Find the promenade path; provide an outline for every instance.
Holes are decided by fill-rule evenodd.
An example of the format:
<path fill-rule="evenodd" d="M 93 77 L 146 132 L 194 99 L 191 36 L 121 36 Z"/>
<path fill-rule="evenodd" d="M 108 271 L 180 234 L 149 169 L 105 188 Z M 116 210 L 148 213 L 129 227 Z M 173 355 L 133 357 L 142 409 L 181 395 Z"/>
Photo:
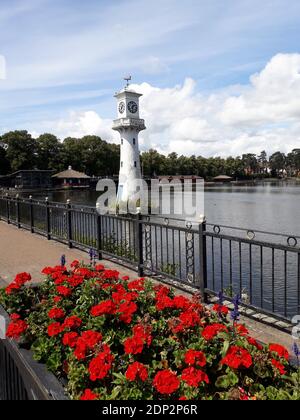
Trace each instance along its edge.
<path fill-rule="evenodd" d="M 58 243 L 54 241 L 49 241 L 45 238 L 17 228 L 0 221 L 0 286 L 4 286 L 12 281 L 17 273 L 22 272 L 27 272 L 31 274 L 33 283 L 39 282 L 43 280 L 43 275 L 39 272 L 46 266 L 59 265 L 61 256 L 65 254 L 67 264 L 76 259 L 80 261 L 89 262 L 89 257 L 87 253 L 76 249 L 69 249 L 66 245 Z M 284 333 L 275 328 L 263 324 L 248 318 L 244 318 L 240 320 L 246 324 L 252 336 L 261 341 L 267 343 L 272 343 L 276 342 L 286 346 L 290 350 L 293 344 L 293 340 L 290 334 Z M 119 265 L 112 261 L 104 260 L 103 264 L 108 268 L 119 270 L 122 276 L 128 275 L 132 280 L 138 276 L 134 271 Z M 187 294 L 187 293 L 180 291 L 180 293 Z"/>

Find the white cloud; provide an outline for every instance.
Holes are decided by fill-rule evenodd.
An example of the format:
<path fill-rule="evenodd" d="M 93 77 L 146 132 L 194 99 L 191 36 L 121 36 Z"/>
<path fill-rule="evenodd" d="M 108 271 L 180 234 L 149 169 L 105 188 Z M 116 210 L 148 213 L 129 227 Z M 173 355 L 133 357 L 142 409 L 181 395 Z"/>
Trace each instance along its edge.
<path fill-rule="evenodd" d="M 63 139 L 67 137 L 81 137 L 87 135 L 97 135 L 112 142 L 118 142 L 118 135 L 111 130 L 111 120 L 103 119 L 94 111 L 77 112 L 71 111 L 66 118 L 63 118 L 57 121 L 47 121 L 40 127 L 39 132 L 31 132 L 31 134 L 36 136 L 42 134 L 42 132 L 50 132 L 56 134 L 59 138 Z"/>
<path fill-rule="evenodd" d="M 141 133 L 142 149 L 154 148 L 164 153 L 175 152 L 188 155 L 194 154 L 207 156 L 214 155 L 237 155 L 248 152 L 258 153 L 264 149 L 269 153 L 279 150 L 286 152 L 300 145 L 300 54 L 278 54 L 270 60 L 262 71 L 252 76 L 247 86 L 231 86 L 208 95 L 203 95 L 196 90 L 196 82 L 188 77 L 182 85 L 171 88 L 158 88 L 146 83 L 131 86 L 137 91 L 143 93 L 141 101 L 141 112 L 146 121 L 147 130 Z M 79 113 L 72 112 L 67 119 L 50 124 L 61 137 L 69 135 L 78 136 L 89 134 L 97 134 L 111 141 L 117 141 L 117 135 L 111 129 L 112 120 L 103 119 L 94 111 Z"/>

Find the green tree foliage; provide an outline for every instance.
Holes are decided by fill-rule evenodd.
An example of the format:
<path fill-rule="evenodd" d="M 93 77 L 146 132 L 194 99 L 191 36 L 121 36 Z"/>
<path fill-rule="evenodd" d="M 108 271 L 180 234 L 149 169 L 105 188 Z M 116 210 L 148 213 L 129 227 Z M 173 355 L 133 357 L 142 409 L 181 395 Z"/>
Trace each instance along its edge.
<path fill-rule="evenodd" d="M 287 162 L 285 154 L 280 152 L 273 153 L 270 157 L 269 161 L 270 167 L 275 174 L 278 175 L 285 169 L 286 169 L 286 164 Z"/>
<path fill-rule="evenodd" d="M 46 133 L 38 137 L 36 141 L 37 143 L 37 158 L 38 168 L 42 170 L 53 170 L 51 169 L 63 170 L 65 167 L 65 163 L 62 158 L 63 145 L 62 144 L 57 137 L 51 134 Z"/>
<path fill-rule="evenodd" d="M 10 163 L 8 159 L 7 160 L 6 152 L 4 148 L 0 146 L 0 175 L 4 175 L 10 172 Z"/>
<path fill-rule="evenodd" d="M 39 169 L 61 171 L 71 166 L 75 170 L 84 172 L 91 176 L 108 176 L 117 175 L 119 171 L 120 149 L 119 145 L 109 143 L 97 136 L 93 135 L 78 138 L 68 137 L 62 141 L 52 134 L 46 133 L 35 139 L 26 131 L 15 131 L 4 134 L 0 139 L 0 175 L 23 169 Z M 266 151 L 263 151 L 258 155 L 248 153 L 241 156 L 224 158 L 218 157 L 206 157 L 193 155 L 189 157 L 172 153 L 166 156 L 153 149 L 141 153 L 142 172 L 145 177 L 152 177 L 158 175 L 194 175 L 203 177 L 208 180 L 219 175 L 226 175 L 236 179 L 245 179 L 255 177 L 268 177 L 271 169 L 273 176 L 300 176 L 300 149 L 296 149 L 286 155 L 278 151 L 268 158 Z M 8 145 L 8 149 L 4 150 L 3 144 Z"/>
<path fill-rule="evenodd" d="M 10 163 L 11 169 L 13 171 L 23 170 L 35 168 L 37 163 L 37 143 L 35 139 L 26 131 L 15 131 L 4 134 L 1 139 L 4 143 L 8 145 L 8 148 L 6 152 L 6 157 Z"/>

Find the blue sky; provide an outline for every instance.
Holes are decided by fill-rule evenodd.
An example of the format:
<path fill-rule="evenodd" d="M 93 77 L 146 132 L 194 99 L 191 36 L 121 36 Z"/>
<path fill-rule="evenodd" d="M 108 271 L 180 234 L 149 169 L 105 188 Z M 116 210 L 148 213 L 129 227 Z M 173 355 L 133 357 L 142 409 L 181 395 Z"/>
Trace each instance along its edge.
<path fill-rule="evenodd" d="M 16 129 L 27 129 L 33 133 L 51 131 L 51 121 L 55 133 L 61 136 L 71 134 L 66 129 L 58 131 L 66 119 L 71 125 L 70 115 L 77 116 L 90 112 L 108 123 L 115 115 L 114 92 L 122 86 L 122 75 L 129 73 L 133 75 L 135 85 L 146 83 L 164 93 L 178 85 L 183 88 L 186 79 L 194 80 L 192 98 L 227 95 L 238 96 L 253 86 L 249 80 L 251 76 L 262 71 L 273 58 L 280 53 L 287 55 L 299 52 L 300 26 L 300 0 L 151 0 L 16 0 L 1 0 L 0 11 L 0 54 L 5 57 L 7 78 L 0 81 L 0 132 Z M 145 137 L 145 147 L 159 147 L 159 133 L 155 132 L 156 138 Z M 171 150 L 164 139 L 162 150 L 167 151 Z M 217 154 L 217 146 L 210 151 Z"/>

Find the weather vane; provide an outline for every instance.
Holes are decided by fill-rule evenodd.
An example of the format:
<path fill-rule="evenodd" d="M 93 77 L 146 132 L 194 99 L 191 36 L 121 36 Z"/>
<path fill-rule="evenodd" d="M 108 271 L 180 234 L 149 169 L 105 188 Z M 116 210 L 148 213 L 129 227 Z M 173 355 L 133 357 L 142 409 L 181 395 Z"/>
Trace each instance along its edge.
<path fill-rule="evenodd" d="M 130 75 L 126 75 L 128 76 L 124 77 L 124 80 L 127 82 L 126 87 L 130 86 L 129 85 L 129 83 L 132 79 L 132 76 Z"/>

